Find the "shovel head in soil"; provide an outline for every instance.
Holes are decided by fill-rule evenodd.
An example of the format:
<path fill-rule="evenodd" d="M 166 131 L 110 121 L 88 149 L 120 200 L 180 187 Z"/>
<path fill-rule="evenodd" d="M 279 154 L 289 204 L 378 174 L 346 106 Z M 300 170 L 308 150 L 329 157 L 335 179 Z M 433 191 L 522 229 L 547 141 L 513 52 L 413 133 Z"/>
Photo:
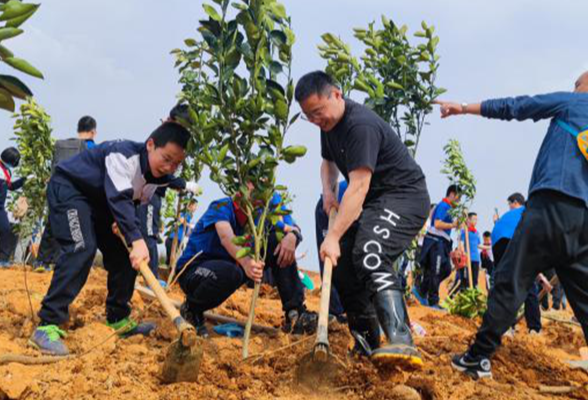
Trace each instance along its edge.
<path fill-rule="evenodd" d="M 188 382 L 195 382 L 197 379 L 203 355 L 203 350 L 202 343 L 197 342 L 194 346 L 184 346 L 180 340 L 175 340 L 167 349 L 164 363 L 161 370 L 161 380 L 163 383 Z"/>
<path fill-rule="evenodd" d="M 338 373 L 339 365 L 329 351 L 323 352 L 322 350 L 316 351 L 314 350 L 304 355 L 299 361 L 296 371 L 296 380 L 299 385 L 313 389 L 325 386 L 329 386 L 334 380 Z"/>

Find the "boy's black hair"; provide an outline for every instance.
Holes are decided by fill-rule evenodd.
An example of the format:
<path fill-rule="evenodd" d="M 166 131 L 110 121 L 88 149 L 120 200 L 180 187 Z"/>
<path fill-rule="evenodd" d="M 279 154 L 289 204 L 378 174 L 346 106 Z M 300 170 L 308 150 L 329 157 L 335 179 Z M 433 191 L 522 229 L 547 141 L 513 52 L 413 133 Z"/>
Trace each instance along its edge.
<path fill-rule="evenodd" d="M 483 237 L 491 237 L 491 233 L 490 231 L 486 231 L 483 233 Z"/>
<path fill-rule="evenodd" d="M 521 205 L 524 205 L 526 201 L 524 196 L 521 193 L 517 192 L 510 195 L 507 200 L 509 203 L 513 203 L 515 202 Z"/>
<path fill-rule="evenodd" d="M 449 197 L 451 193 L 456 193 L 454 194 L 459 195 L 460 191 L 458 185 L 453 184 L 455 185 L 450 185 L 447 189 L 446 193 L 446 197 Z"/>
<path fill-rule="evenodd" d="M 7 164 L 12 167 L 17 167 L 20 161 L 21 156 L 20 153 L 17 148 L 13 147 L 9 147 L 2 151 L 0 158 L 4 164 Z"/>
<path fill-rule="evenodd" d="M 149 139 L 152 139 L 154 143 L 156 148 L 162 147 L 166 146 L 169 142 L 176 144 L 183 149 L 187 148 L 190 137 L 190 133 L 182 126 L 174 122 L 166 122 L 156 129 L 149 137 Z"/>
<path fill-rule="evenodd" d="M 475 212 L 469 212 L 468 214 L 468 218 L 470 218 L 474 216 L 475 216 L 479 215 Z"/>
<path fill-rule="evenodd" d="M 338 88 L 336 81 L 328 74 L 322 71 L 316 71 L 305 74 L 298 82 L 295 91 L 295 98 L 298 103 L 304 101 L 313 95 L 329 95 L 331 87 Z"/>
<path fill-rule="evenodd" d="M 78 133 L 85 132 L 91 132 L 91 131 L 96 129 L 97 125 L 96 121 L 93 117 L 89 116 L 83 116 L 78 122 L 78 127 L 77 131 Z"/>
<path fill-rule="evenodd" d="M 179 121 L 184 120 L 188 121 L 189 119 L 189 106 L 186 104 L 180 103 L 176 105 L 170 110 L 169 117 L 169 119 L 175 122 L 181 122 Z"/>

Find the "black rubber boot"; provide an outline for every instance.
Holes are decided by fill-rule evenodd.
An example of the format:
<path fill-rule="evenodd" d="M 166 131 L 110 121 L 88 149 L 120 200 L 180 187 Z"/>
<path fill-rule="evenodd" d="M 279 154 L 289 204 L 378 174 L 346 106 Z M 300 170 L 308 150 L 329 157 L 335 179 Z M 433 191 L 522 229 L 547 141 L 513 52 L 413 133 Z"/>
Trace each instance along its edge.
<path fill-rule="evenodd" d="M 350 314 L 348 317 L 348 325 L 351 333 L 355 340 L 355 344 L 351 351 L 351 355 L 357 355 L 369 357 L 375 349 L 376 350 L 380 345 L 380 329 L 378 321 L 375 315 L 369 316 L 359 316 Z"/>
<path fill-rule="evenodd" d="M 422 366 L 423 362 L 420 354 L 413 342 L 408 314 L 404 300 L 403 292 L 397 290 L 385 290 L 377 293 L 372 299 L 375 307 L 379 322 L 383 330 L 386 337 L 386 342 L 379 348 L 373 351 L 371 357 L 372 362 L 379 368 L 384 368 L 397 366 L 407 368 L 417 368 Z"/>

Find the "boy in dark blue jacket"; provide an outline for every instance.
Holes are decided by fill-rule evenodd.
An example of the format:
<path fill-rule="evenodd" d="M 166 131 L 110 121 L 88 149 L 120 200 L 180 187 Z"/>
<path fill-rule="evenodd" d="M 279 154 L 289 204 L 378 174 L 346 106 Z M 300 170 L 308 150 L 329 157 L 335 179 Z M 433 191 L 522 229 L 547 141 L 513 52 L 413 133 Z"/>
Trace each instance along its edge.
<path fill-rule="evenodd" d="M 440 102 L 442 117 L 464 114 L 480 115 L 489 118 L 507 120 L 551 120 L 549 128 L 537 157 L 532 175 L 527 206 L 501 261 L 496 265 L 495 284 L 489 295 L 488 308 L 475 340 L 466 353 L 454 357 L 452 361 L 454 368 L 477 377 L 491 377 L 490 358 L 500 344 L 502 336 L 514 322 L 519 308 L 525 300 L 539 273 L 545 272 L 554 266 L 585 336 L 588 341 L 588 163 L 578 142 L 579 133 L 588 128 L 588 71 L 576 80 L 574 92 L 559 92 L 535 96 L 526 96 L 489 100 L 476 104 Z"/>
<path fill-rule="evenodd" d="M 58 164 L 47 188 L 51 229 L 61 247 L 61 253 L 56 265 L 50 286 L 38 314 L 41 321 L 29 342 L 46 354 L 66 355 L 69 351 L 61 339 L 66 333 L 58 327 L 69 319 L 68 308 L 77 296 L 87 280 L 97 249 L 103 253 L 104 266 L 108 273 L 108 293 L 106 301 L 106 314 L 107 324 L 114 329 L 124 329 L 122 335 L 126 336 L 137 333 L 146 334 L 153 330 L 153 325 L 136 323 L 129 318 L 131 311 L 129 303 L 133 293 L 137 270 L 141 262 L 149 261 L 149 251 L 142 234 L 136 212 L 137 203 L 147 203 L 158 188 L 166 186 L 175 179 L 173 175 L 186 156 L 185 152 L 190 133 L 177 123 L 169 122 L 163 124 L 153 132 L 145 143 L 141 143 L 123 140 L 106 142 Z M 131 248 L 130 255 L 123 243 L 112 231 L 115 223 Z"/>

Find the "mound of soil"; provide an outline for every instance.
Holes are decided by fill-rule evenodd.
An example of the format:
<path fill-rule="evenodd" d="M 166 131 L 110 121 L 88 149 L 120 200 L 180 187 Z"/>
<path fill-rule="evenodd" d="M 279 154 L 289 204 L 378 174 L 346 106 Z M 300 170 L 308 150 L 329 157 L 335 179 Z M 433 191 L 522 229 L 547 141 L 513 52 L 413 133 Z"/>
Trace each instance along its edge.
<path fill-rule="evenodd" d="M 133 299 L 134 317 L 157 322 L 158 328 L 153 336 L 122 339 L 112 336 L 112 330 L 105 326 L 104 304 L 106 296 L 106 272 L 97 268 L 92 271 L 86 286 L 72 307 L 66 342 L 71 351 L 82 356 L 54 364 L 26 366 L 14 363 L 0 365 L 0 399 L 197 399 L 370 399 L 552 399 L 559 398 L 588 399 L 588 373 L 568 367 L 565 360 L 580 360 L 579 347 L 585 345 L 580 329 L 572 325 L 546 321 L 542 335 L 530 336 L 522 324 L 514 339 L 507 340 L 493 360 L 494 379 L 477 381 L 452 370 L 449 360 L 452 354 L 463 351 L 471 340 L 479 323 L 416 305 L 410 305 L 411 318 L 426 330 L 426 336 L 415 338 L 425 360 L 424 369 L 413 372 L 395 371 L 382 375 L 365 359 L 351 358 L 347 354 L 352 340 L 345 327 L 335 323 L 330 329 L 331 349 L 336 367 L 331 381 L 319 388 L 297 382 L 296 371 L 302 357 L 312 349 L 314 337 L 291 336 L 281 333 L 274 337 L 254 333 L 251 344 L 252 358 L 241 360 L 241 340 L 215 335 L 204 343 L 205 355 L 197 383 L 161 384 L 158 378 L 166 348 L 176 336 L 173 326 L 165 318 L 158 305 L 137 295 Z M 0 269 L 0 356 L 5 353 L 39 356 L 27 343 L 34 326 L 31 316 L 31 306 L 36 313 L 50 280 L 50 274 L 27 273 L 30 298 L 25 288 L 23 268 Z M 263 289 L 255 322 L 279 328 L 283 317 L 280 301 L 275 291 L 268 287 Z M 213 312 L 245 321 L 252 291 L 243 287 L 223 305 Z M 554 387 L 571 386 L 580 388 L 571 393 L 562 395 L 545 393 L 544 386 Z M 308 307 L 314 310 L 318 309 L 317 291 L 308 294 Z M 175 288 L 171 296 L 181 300 L 181 293 Z"/>

